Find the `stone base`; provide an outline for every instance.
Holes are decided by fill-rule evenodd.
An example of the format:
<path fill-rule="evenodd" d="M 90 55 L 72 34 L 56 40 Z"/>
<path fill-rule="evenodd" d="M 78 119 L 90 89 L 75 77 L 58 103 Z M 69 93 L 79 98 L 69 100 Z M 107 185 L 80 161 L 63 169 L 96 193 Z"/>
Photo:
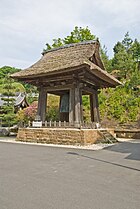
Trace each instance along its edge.
<path fill-rule="evenodd" d="M 102 140 L 102 136 L 98 130 L 96 129 L 84 129 L 58 128 L 19 128 L 17 136 L 17 139 L 18 141 L 29 142 L 45 143 L 50 144 L 55 144 L 74 145 L 88 145 L 96 143 L 97 140 Z"/>

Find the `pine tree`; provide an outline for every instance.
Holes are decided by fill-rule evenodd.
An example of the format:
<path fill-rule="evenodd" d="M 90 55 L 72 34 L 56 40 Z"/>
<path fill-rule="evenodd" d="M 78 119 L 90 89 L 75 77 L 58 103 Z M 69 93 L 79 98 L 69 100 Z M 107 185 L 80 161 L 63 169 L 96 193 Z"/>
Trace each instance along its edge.
<path fill-rule="evenodd" d="M 7 126 L 9 127 L 15 123 L 16 119 L 16 114 L 14 112 L 14 104 L 15 100 L 14 98 L 15 94 L 13 93 L 14 88 L 12 84 L 13 82 L 11 78 L 10 78 L 8 74 L 4 79 L 3 89 L 2 98 L 1 98 L 4 102 L 1 108 L 1 114 L 2 124 L 3 126 Z"/>
<path fill-rule="evenodd" d="M 133 58 L 132 50 L 131 49 L 133 45 L 133 40 L 129 37 L 129 33 L 127 32 L 125 35 L 124 40 L 123 38 L 122 42 L 117 42 L 113 49 L 114 53 L 114 56 L 112 60 L 112 68 L 117 72 L 118 78 L 120 78 L 122 80 L 130 79 L 130 78 L 135 66 L 135 62 Z"/>
<path fill-rule="evenodd" d="M 106 70 L 110 73 L 112 69 L 111 63 L 112 65 L 112 63 L 107 54 L 107 49 L 105 45 L 104 46 L 100 48 L 100 52 L 102 60 Z"/>
<path fill-rule="evenodd" d="M 129 32 L 128 31 L 125 35 L 123 40 L 122 43 L 125 48 L 125 49 L 128 53 L 130 48 L 131 48 L 133 41 L 129 36 Z"/>

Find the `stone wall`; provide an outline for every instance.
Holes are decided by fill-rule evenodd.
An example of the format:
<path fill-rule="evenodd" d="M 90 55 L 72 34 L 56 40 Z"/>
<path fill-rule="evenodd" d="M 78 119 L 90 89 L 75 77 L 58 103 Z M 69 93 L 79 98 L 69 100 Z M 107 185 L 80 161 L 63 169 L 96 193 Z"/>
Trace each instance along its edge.
<path fill-rule="evenodd" d="M 116 129 L 115 131 L 116 137 L 121 138 L 127 138 L 136 139 L 140 139 L 140 129 Z"/>
<path fill-rule="evenodd" d="M 75 145 L 86 145 L 95 143 L 97 139 L 98 140 L 101 139 L 101 136 L 99 131 L 95 129 L 76 129 L 54 128 L 20 128 L 17 135 L 17 139 L 18 141 L 31 142 L 43 143 L 52 144 L 56 144 Z"/>

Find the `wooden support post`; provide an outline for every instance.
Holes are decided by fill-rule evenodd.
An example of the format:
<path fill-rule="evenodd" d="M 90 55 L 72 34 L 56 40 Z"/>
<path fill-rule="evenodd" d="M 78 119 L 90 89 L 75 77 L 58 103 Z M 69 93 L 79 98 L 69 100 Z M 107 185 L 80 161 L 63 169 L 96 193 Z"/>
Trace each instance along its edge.
<path fill-rule="evenodd" d="M 71 88 L 69 92 L 69 121 L 72 125 L 74 122 L 74 111 L 75 113 L 74 108 L 74 101 L 75 95 L 74 88 Z"/>
<path fill-rule="evenodd" d="M 95 95 L 96 101 L 96 106 L 97 118 L 97 122 L 100 122 L 100 117 L 99 108 L 98 97 L 98 93 L 97 91 Z"/>
<path fill-rule="evenodd" d="M 81 117 L 81 122 L 83 122 L 83 109 L 82 96 L 82 90 L 80 88 L 80 105 Z"/>
<path fill-rule="evenodd" d="M 96 123 L 100 122 L 99 108 L 98 105 L 98 97 L 97 90 L 94 94 L 90 95 L 90 102 L 91 116 L 91 121 L 94 122 L 98 122 Z"/>
<path fill-rule="evenodd" d="M 78 83 L 77 86 L 75 88 L 75 96 L 74 94 L 75 98 L 74 96 L 75 104 L 75 112 L 74 110 L 75 114 L 75 120 L 76 124 L 80 124 L 82 120 L 82 113 L 81 109 L 82 103 L 82 93 L 80 89 Z"/>
<path fill-rule="evenodd" d="M 90 94 L 90 108 L 91 118 L 91 122 L 94 122 L 94 113 L 93 100 L 93 94 Z"/>
<path fill-rule="evenodd" d="M 61 112 L 60 113 L 61 108 L 62 96 L 63 95 L 60 95 L 59 104 L 59 121 L 63 121 L 63 116 Z"/>
<path fill-rule="evenodd" d="M 42 122 L 45 122 L 46 112 L 47 98 L 47 93 L 45 89 L 43 88 L 45 87 L 41 87 L 39 92 L 38 105 L 37 115 L 39 115 Z"/>

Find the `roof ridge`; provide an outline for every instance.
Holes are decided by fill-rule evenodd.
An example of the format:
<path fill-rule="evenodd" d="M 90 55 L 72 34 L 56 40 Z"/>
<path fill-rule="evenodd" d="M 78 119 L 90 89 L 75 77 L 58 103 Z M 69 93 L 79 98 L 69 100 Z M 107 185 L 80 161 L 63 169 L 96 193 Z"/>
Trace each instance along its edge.
<path fill-rule="evenodd" d="M 72 47 L 79 45 L 83 45 L 90 44 L 98 42 L 98 40 L 87 40 L 89 41 L 84 41 L 76 43 L 66 44 L 62 46 L 56 48 L 48 49 L 50 50 L 45 50 L 42 52 L 42 56 L 43 55 L 49 52 L 56 51 L 60 49 L 62 49 Z"/>

